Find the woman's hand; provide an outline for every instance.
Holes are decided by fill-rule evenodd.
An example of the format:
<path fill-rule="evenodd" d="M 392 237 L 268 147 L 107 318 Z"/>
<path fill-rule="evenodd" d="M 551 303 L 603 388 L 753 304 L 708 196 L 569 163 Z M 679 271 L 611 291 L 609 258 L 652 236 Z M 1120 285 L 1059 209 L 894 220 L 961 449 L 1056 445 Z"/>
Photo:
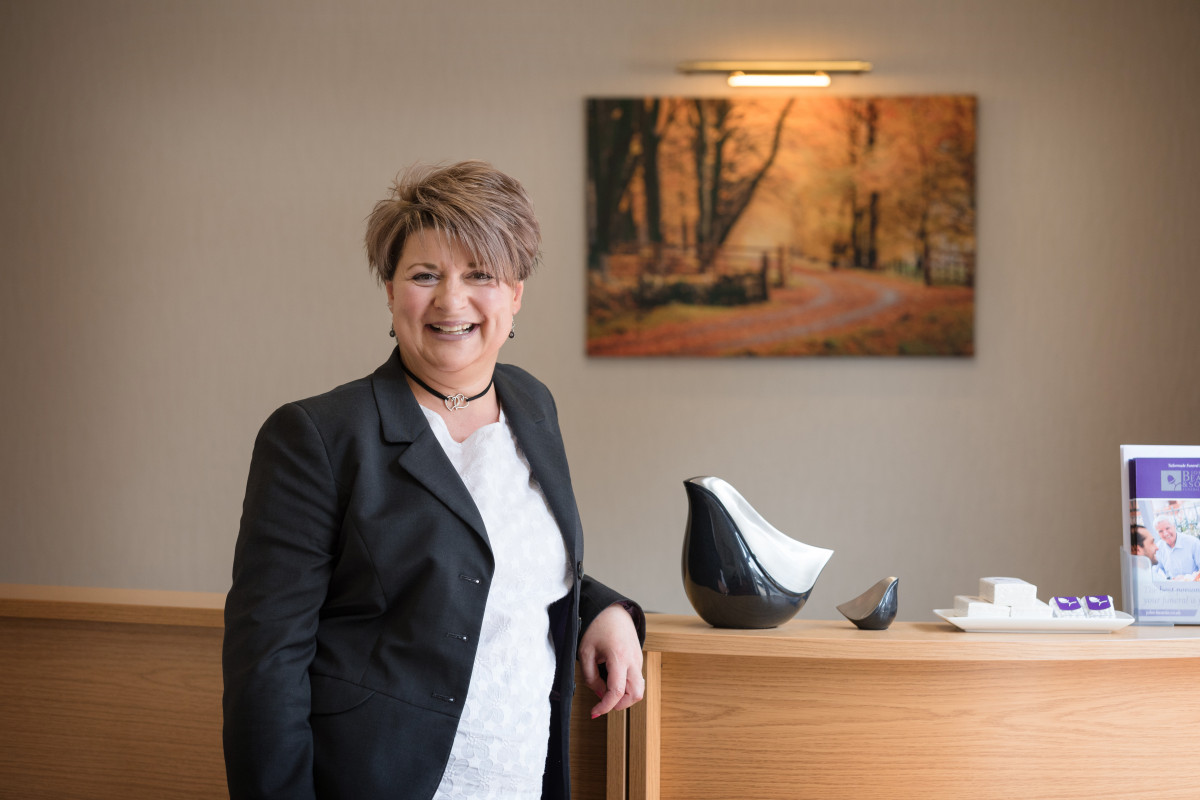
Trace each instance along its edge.
<path fill-rule="evenodd" d="M 595 618 L 583 634 L 579 650 L 579 659 L 585 681 L 601 700 L 591 710 L 592 720 L 613 710 L 624 710 L 643 698 L 644 680 L 642 674 L 642 653 L 635 625 L 628 611 L 620 605 L 615 604 L 608 607 Z M 604 664 L 607 672 L 607 685 L 600 675 L 599 664 Z"/>

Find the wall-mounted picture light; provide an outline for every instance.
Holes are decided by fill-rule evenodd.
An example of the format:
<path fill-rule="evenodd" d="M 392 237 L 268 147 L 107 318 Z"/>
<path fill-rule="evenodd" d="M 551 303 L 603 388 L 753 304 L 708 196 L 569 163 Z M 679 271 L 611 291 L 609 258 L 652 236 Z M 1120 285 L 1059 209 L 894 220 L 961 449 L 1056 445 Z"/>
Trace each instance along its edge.
<path fill-rule="evenodd" d="M 693 61 L 679 63 L 677 72 L 690 75 L 716 73 L 726 75 L 729 87 L 828 87 L 831 82 L 830 75 L 836 73 L 861 74 L 872 71 L 872 63 L 863 61 Z"/>

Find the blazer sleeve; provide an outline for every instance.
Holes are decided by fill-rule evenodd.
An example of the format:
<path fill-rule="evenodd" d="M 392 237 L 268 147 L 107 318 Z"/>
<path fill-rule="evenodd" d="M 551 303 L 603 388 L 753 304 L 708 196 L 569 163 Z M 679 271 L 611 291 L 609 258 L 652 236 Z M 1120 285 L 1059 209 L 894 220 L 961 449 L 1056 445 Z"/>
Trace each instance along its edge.
<path fill-rule="evenodd" d="M 613 604 L 620 604 L 630 613 L 635 625 L 640 644 L 645 645 L 645 619 L 644 612 L 638 604 L 585 574 L 582 581 L 580 592 L 580 620 L 579 635 L 580 639 L 593 620 L 603 611 Z"/>
<path fill-rule="evenodd" d="M 290 404 L 278 409 L 265 423 L 255 443 L 234 560 L 232 587 L 225 602 L 223 740 L 230 800 L 249 798 L 313 798 L 313 747 L 309 718 L 311 701 L 308 668 L 314 656 L 319 612 L 326 595 L 340 523 L 339 496 L 327 452 L 314 422 L 300 405 Z"/>

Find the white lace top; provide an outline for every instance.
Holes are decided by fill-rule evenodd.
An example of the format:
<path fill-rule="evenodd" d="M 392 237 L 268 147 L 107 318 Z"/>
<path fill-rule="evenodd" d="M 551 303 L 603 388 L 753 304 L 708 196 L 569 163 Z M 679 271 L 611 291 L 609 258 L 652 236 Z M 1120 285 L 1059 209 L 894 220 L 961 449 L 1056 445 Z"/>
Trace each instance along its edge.
<path fill-rule="evenodd" d="M 556 661 L 549 630 L 548 607 L 571 589 L 571 568 L 560 531 L 501 410 L 499 422 L 482 427 L 461 443 L 454 442 L 439 414 L 423 408 L 431 427 L 474 500 L 485 524 L 496 565 L 487 601 L 473 673 L 446 769 L 434 799 L 489 798 L 516 800 L 540 798 L 549 732 L 550 697 Z"/>

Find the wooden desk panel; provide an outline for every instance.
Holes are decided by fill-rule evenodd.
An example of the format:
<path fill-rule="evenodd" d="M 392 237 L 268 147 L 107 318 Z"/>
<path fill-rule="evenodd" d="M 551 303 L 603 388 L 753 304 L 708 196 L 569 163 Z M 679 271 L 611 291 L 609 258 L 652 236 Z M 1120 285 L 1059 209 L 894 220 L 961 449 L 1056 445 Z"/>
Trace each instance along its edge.
<path fill-rule="evenodd" d="M 588 720 L 590 692 L 581 682 L 572 727 L 572 774 L 576 800 L 664 798 L 944 798 L 1126 798 L 1145 795 L 1148 778 L 1135 753 L 1200 739 L 1200 699 L 1190 678 L 1200 657 L 1200 629 L 1130 628 L 1116 634 L 1076 636 L 964 634 L 942 624 L 897 624 L 887 632 L 858 632 L 846 623 L 801 621 L 770 631 L 716 631 L 695 618 L 651 616 L 647 622 L 647 701 L 607 720 Z M 0 798 L 108 799 L 226 798 L 220 740 L 220 596 L 0 586 Z M 1151 758 L 1155 798 L 1193 798 L 1200 783 L 1200 760 Z"/>
<path fill-rule="evenodd" d="M 221 739 L 221 655 L 223 595 L 56 587 L 0 585 L 0 797 L 24 800 L 206 800 L 227 798 Z M 577 673 L 578 697 L 572 719 L 572 779 L 575 800 L 605 800 L 606 789 L 608 721 L 589 719 L 590 693 Z"/>
<path fill-rule="evenodd" d="M 630 713 L 629 798 L 832 800 L 872 797 L 930 800 L 972 798 L 1125 800 L 1152 792 L 1156 798 L 1194 798 L 1200 790 L 1200 760 L 1186 757 L 1161 761 L 1163 743 L 1200 742 L 1200 696 L 1191 677 L 1200 661 L 1200 629 L 1135 628 L 1114 634 L 1004 636 L 960 633 L 948 626 L 899 623 L 887 632 L 859 632 L 845 622 L 796 622 L 772 631 L 718 631 L 691 617 L 651 617 L 647 625 L 647 701 Z M 1145 762 L 1136 753 L 1155 755 Z"/>
<path fill-rule="evenodd" d="M 221 629 L 35 619 L 0 619 L 0 755 L 0 796 L 33 800 L 124 800 L 128 798 L 227 798 L 221 742 Z"/>

